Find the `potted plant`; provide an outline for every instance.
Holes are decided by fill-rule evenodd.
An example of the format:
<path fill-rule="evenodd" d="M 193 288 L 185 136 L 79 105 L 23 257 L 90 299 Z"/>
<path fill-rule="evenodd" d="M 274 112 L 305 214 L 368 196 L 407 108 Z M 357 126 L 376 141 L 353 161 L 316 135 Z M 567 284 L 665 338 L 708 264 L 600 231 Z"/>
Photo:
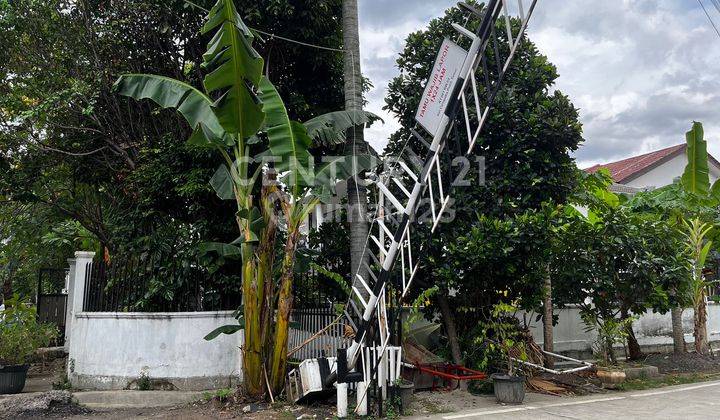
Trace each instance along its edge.
<path fill-rule="evenodd" d="M 525 359 L 524 343 L 521 339 L 513 314 L 516 310 L 515 306 L 503 303 L 499 303 L 493 306 L 490 326 L 495 336 L 495 340 L 491 341 L 490 348 L 499 351 L 506 365 L 507 369 L 505 373 L 495 373 L 491 375 L 494 393 L 497 402 L 507 404 L 521 404 L 525 396 L 525 377 L 516 371 L 513 359 Z"/>
<path fill-rule="evenodd" d="M 57 329 L 49 324 L 37 323 L 36 310 L 23 301 L 17 295 L 5 301 L 5 308 L 0 314 L 0 394 L 11 394 L 21 392 L 24 387 L 29 366 L 28 361 L 38 348 L 48 345 L 57 335 Z"/>

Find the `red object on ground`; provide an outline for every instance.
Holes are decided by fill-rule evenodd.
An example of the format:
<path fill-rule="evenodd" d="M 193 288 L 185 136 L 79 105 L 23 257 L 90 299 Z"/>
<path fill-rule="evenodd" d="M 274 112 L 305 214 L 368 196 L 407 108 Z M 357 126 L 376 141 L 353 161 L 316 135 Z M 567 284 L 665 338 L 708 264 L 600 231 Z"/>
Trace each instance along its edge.
<path fill-rule="evenodd" d="M 415 367 L 420 371 L 436 377 L 441 378 L 447 381 L 476 380 L 482 380 L 487 378 L 486 373 L 468 368 L 461 365 L 458 365 L 446 363 L 442 363 L 438 364 L 428 364 L 424 365 L 420 364 L 416 364 Z M 449 384 L 445 386 L 448 390 L 453 385 Z M 437 388 L 433 380 L 433 391 Z"/>

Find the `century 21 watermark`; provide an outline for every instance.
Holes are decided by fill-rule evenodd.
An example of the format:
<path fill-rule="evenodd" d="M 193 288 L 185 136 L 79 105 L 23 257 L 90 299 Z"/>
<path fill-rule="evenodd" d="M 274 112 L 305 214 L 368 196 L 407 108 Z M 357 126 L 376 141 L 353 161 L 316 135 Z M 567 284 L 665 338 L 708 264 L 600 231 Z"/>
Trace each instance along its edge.
<path fill-rule="evenodd" d="M 456 202 L 453 195 L 463 188 L 480 187 L 485 185 L 485 158 L 481 156 L 459 156 L 439 155 L 424 162 L 411 151 L 406 151 L 403 158 L 394 157 L 383 159 L 373 155 L 351 156 L 322 156 L 317 164 L 311 160 L 302 162 L 293 159 L 283 161 L 282 157 L 266 155 L 255 159 L 249 158 L 246 164 L 259 163 L 264 173 L 262 180 L 263 185 L 276 184 L 293 200 L 301 200 L 319 196 L 321 202 L 311 216 L 311 224 L 317 226 L 327 221 L 345 221 L 382 219 L 386 224 L 397 220 L 401 217 L 416 188 L 420 188 L 416 198 L 417 206 L 411 217 L 419 223 L 449 223 L 455 219 Z M 349 178 L 356 182 L 348 183 Z M 255 180 L 240 181 L 249 183 Z"/>

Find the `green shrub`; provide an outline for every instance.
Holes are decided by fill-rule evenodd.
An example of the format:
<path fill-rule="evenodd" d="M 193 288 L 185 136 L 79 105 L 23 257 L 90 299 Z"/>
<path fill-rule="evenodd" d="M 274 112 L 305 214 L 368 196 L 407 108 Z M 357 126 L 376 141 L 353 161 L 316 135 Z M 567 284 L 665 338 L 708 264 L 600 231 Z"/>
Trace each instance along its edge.
<path fill-rule="evenodd" d="M 27 363 L 38 348 L 48 345 L 58 334 L 57 328 L 49 324 L 42 324 L 37 322 L 36 310 L 16 295 L 5 302 L 6 307 L 0 314 L 0 365 L 19 365 Z"/>

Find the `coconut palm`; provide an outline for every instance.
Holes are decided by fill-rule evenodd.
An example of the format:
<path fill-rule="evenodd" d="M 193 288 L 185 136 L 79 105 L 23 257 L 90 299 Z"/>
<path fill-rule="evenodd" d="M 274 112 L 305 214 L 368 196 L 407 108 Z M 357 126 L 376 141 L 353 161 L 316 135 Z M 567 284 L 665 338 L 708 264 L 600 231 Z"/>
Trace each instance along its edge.
<path fill-rule="evenodd" d="M 347 111 L 357 111 L 362 110 L 363 101 L 362 94 L 362 79 L 360 62 L 358 14 L 357 0 L 343 0 L 343 41 L 345 53 L 344 58 L 344 78 L 345 106 Z M 366 289 L 358 284 L 357 274 L 366 279 L 364 266 L 367 258 L 364 254 L 364 250 L 368 232 L 366 213 L 367 190 L 364 184 L 354 177 L 347 180 L 348 208 L 348 219 L 350 234 L 351 275 L 354 287 L 367 297 Z M 346 153 L 356 155 L 367 154 L 368 146 L 364 139 L 363 125 L 354 125 L 347 130 Z"/>

